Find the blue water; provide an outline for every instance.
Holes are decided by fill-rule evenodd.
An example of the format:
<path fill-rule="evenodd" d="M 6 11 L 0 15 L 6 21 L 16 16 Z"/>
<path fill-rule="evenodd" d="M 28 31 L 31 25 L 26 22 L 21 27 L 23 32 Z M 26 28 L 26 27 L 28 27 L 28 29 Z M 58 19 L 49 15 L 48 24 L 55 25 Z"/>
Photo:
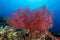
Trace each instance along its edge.
<path fill-rule="evenodd" d="M 0 0 L 0 16 L 5 17 L 9 16 L 13 13 L 12 12 L 16 10 L 20 7 L 23 9 L 27 6 L 31 9 L 29 10 L 32 10 L 36 8 L 43 7 L 41 6 L 46 5 L 49 10 L 51 10 L 53 17 L 54 25 L 53 23 L 53 28 L 51 28 L 51 31 L 56 32 L 60 32 L 60 0 Z"/>

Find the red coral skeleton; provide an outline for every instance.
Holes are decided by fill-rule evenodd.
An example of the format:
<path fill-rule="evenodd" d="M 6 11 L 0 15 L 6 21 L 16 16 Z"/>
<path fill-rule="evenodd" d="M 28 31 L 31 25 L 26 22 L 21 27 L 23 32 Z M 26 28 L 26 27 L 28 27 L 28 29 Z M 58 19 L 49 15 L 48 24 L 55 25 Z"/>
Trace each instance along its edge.
<path fill-rule="evenodd" d="M 52 17 L 51 13 L 47 10 L 45 6 L 43 7 L 42 8 L 38 10 L 39 9 L 36 9 L 31 12 L 30 12 L 29 8 L 27 8 L 23 11 L 20 9 L 18 9 L 16 13 L 15 11 L 12 15 L 12 17 L 7 19 L 7 23 L 11 25 L 13 27 L 17 29 L 24 29 L 29 28 L 31 34 L 32 33 L 33 33 L 37 31 L 37 33 L 44 32 L 45 32 L 46 29 L 52 27 Z M 31 14 L 31 15 L 30 16 L 30 14 Z"/>

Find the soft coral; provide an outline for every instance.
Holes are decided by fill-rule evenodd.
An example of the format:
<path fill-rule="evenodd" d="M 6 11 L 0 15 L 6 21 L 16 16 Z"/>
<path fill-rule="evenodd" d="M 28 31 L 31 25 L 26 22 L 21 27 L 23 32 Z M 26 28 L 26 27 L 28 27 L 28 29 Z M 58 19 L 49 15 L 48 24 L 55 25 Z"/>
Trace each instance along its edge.
<path fill-rule="evenodd" d="M 7 21 L 7 23 L 14 27 L 14 28 L 21 29 L 29 28 L 30 32 L 30 33 L 34 33 L 37 29 L 38 32 L 44 32 L 46 30 L 47 26 L 48 28 L 52 26 L 52 14 L 51 16 L 50 12 L 48 12 L 45 6 L 41 9 L 39 10 L 37 10 L 37 9 L 31 12 L 30 13 L 29 9 L 27 8 L 23 11 L 19 9 L 17 12 L 13 13 L 12 18 L 9 18 Z M 31 16 L 30 14 L 31 13 Z"/>

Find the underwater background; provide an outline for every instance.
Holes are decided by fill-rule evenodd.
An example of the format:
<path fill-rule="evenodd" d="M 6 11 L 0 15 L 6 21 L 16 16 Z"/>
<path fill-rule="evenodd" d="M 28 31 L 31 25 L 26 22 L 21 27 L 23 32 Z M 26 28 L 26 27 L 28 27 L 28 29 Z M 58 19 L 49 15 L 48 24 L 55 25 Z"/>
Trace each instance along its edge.
<path fill-rule="evenodd" d="M 31 9 L 29 10 L 32 10 L 36 8 L 39 8 L 45 5 L 46 5 L 47 9 L 52 12 L 53 17 L 53 21 L 54 23 L 53 24 L 53 28 L 50 29 L 50 31 L 55 32 L 60 32 L 60 0 L 0 0 L 0 16 L 3 17 L 11 16 L 12 12 L 16 10 L 20 7 L 23 9 L 27 6 Z"/>

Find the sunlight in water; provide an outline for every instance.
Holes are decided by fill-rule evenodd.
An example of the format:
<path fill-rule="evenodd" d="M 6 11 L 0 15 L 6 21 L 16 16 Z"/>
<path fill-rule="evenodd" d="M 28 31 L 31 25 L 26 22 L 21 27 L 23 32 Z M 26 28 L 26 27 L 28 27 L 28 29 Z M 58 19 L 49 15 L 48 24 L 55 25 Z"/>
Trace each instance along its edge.
<path fill-rule="evenodd" d="M 27 0 L 30 2 L 41 2 L 43 0 Z"/>

